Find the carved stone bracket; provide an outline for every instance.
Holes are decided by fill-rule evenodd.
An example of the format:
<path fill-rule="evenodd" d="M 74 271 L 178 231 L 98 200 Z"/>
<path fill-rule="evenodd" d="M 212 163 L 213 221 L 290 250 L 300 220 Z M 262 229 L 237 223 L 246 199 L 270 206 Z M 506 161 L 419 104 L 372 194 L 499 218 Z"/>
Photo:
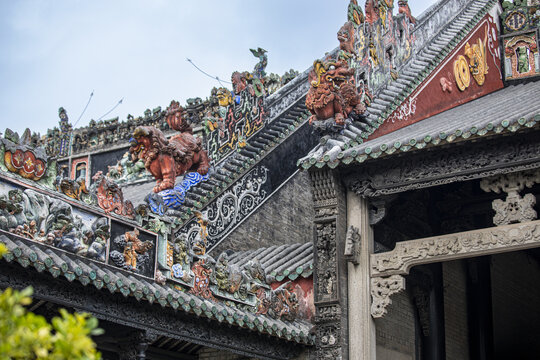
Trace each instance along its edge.
<path fill-rule="evenodd" d="M 397 198 L 397 195 L 394 194 L 376 198 L 374 198 L 370 203 L 372 208 L 369 213 L 369 221 L 370 225 L 375 225 L 384 219 L 385 215 L 386 216 L 389 204 Z"/>
<path fill-rule="evenodd" d="M 540 247 L 540 220 L 530 222 L 494 227 L 483 229 L 402 242 L 397 243 L 395 249 L 389 252 L 371 255 L 371 276 L 375 278 L 398 274 L 404 275 L 409 273 L 410 268 L 417 265 L 493 254 L 497 253 L 514 251 L 536 247 Z"/>
<path fill-rule="evenodd" d="M 533 170 L 497 176 L 483 179 L 480 183 L 480 187 L 487 192 L 491 191 L 496 193 L 505 192 L 508 194 L 505 200 L 497 199 L 493 201 L 492 206 L 496 213 L 493 219 L 494 225 L 505 225 L 513 223 L 531 221 L 537 218 L 537 214 L 533 207 L 536 203 L 535 195 L 527 194 L 522 197 L 519 194 L 525 187 L 530 188 L 536 183 L 540 183 L 540 168 Z"/>
<path fill-rule="evenodd" d="M 348 228 L 346 237 L 345 244 L 344 256 L 346 260 L 351 262 L 354 264 L 359 264 L 359 257 L 361 242 L 361 236 L 357 227 L 350 225 Z"/>
<path fill-rule="evenodd" d="M 372 298 L 371 313 L 372 317 L 377 318 L 383 317 L 387 312 L 386 307 L 392 303 L 390 296 L 405 289 L 405 277 L 398 275 L 394 275 L 386 278 L 379 277 L 371 279 L 371 294 Z"/>

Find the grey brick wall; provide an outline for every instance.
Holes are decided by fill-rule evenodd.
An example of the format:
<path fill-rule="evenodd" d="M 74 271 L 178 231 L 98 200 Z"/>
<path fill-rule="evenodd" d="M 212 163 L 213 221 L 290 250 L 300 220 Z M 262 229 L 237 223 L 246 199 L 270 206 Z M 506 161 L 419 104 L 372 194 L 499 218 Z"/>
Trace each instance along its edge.
<path fill-rule="evenodd" d="M 415 331 L 413 306 L 407 293 L 403 291 L 399 293 L 392 295 L 392 303 L 388 308 L 388 313 L 382 318 L 375 320 L 376 330 L 377 359 L 413 360 L 415 355 Z"/>
<path fill-rule="evenodd" d="M 540 352 L 540 343 L 538 337 L 540 330 L 540 264 L 537 257 L 529 255 L 523 251 L 491 256 L 492 298 L 495 354 L 497 354 L 497 359 L 507 358 L 518 359 L 538 359 Z"/>
<path fill-rule="evenodd" d="M 237 251 L 260 248 L 275 245 L 310 242 L 313 238 L 313 221 L 314 215 L 310 182 L 308 173 L 300 171 L 292 178 L 246 220 L 215 248 L 211 250 L 211 255 L 216 256 L 223 251 L 230 249 Z"/>
<path fill-rule="evenodd" d="M 469 360 L 469 355 L 467 311 L 466 276 L 466 263 L 462 260 L 443 262 L 444 305 L 444 309 L 446 357 L 447 360 Z"/>

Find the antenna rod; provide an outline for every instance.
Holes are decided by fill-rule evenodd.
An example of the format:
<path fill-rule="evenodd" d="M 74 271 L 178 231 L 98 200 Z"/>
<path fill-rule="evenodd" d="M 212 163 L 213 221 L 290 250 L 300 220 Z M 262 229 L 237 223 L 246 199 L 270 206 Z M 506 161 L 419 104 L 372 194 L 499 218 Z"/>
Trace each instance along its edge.
<path fill-rule="evenodd" d="M 121 104 L 122 104 L 123 100 L 123 99 L 124 98 L 120 99 L 116 105 L 110 110 L 99 118 L 97 119 L 98 121 L 102 119 L 104 117 L 110 113 L 115 109 Z"/>
<path fill-rule="evenodd" d="M 211 78 L 217 80 L 223 87 L 222 81 L 229 84 L 231 84 L 233 83 L 228 81 L 222 80 L 220 80 L 219 77 L 215 76 L 213 76 L 199 68 L 191 59 L 187 58 L 185 59 L 190 63 L 198 70 L 205 75 Z"/>
<path fill-rule="evenodd" d="M 88 107 L 91 100 L 94 94 L 94 90 L 93 89 L 90 95 L 87 103 L 79 117 L 73 126 L 74 129 L 76 125 L 82 117 Z"/>

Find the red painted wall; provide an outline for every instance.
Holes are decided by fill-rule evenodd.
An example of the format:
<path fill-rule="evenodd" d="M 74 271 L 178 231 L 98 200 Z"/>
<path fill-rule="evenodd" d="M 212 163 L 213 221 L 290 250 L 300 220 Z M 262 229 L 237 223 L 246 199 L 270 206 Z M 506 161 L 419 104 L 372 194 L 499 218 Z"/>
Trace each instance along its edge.
<path fill-rule="evenodd" d="M 422 120 L 429 117 L 497 90 L 503 88 L 501 57 L 499 42 L 499 31 L 495 21 L 488 13 L 479 23 L 457 46 L 443 61 L 391 115 L 368 139 L 373 139 Z M 485 76 L 485 82 L 480 86 L 471 74 L 469 87 L 462 91 L 458 88 L 454 73 L 454 62 L 462 55 L 468 62 L 469 60 L 465 53 L 466 44 L 471 45 L 478 44 L 479 39 L 485 43 L 488 72 Z"/>
<path fill-rule="evenodd" d="M 311 321 L 313 316 L 315 313 L 314 301 L 313 288 L 313 276 L 309 276 L 308 278 L 298 278 L 292 282 L 299 304 L 299 317 L 308 321 Z M 290 280 L 284 280 L 286 281 L 272 283 L 271 286 L 274 290 L 283 284 Z"/>

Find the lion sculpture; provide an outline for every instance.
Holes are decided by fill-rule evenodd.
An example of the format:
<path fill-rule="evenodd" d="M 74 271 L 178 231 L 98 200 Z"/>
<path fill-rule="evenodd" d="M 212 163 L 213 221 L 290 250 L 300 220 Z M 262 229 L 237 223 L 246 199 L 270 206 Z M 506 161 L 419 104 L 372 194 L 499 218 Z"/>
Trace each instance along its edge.
<path fill-rule="evenodd" d="M 334 61 L 316 60 L 308 78 L 311 86 L 306 97 L 306 105 L 312 114 L 308 122 L 312 125 L 314 121 L 324 121 L 333 118 L 336 125 L 344 125 L 351 112 L 355 111 L 358 114 L 363 114 L 366 109 L 361 97 L 356 90 L 354 78 L 355 70 L 350 68 L 345 60 Z"/>
<path fill-rule="evenodd" d="M 134 130 L 132 144 L 129 151 L 132 155 L 132 161 L 143 160 L 145 167 L 154 177 L 157 183 L 153 189 L 155 193 L 165 190 L 174 188 L 176 177 L 184 174 L 192 169 L 202 175 L 207 175 L 209 168 L 209 158 L 206 152 L 202 147 L 201 139 L 193 136 L 191 127 L 183 118 L 183 109 L 178 102 L 173 100 L 167 109 L 166 120 L 171 129 L 181 132 L 173 136 L 168 140 L 161 131 L 151 126 L 139 126 Z"/>

